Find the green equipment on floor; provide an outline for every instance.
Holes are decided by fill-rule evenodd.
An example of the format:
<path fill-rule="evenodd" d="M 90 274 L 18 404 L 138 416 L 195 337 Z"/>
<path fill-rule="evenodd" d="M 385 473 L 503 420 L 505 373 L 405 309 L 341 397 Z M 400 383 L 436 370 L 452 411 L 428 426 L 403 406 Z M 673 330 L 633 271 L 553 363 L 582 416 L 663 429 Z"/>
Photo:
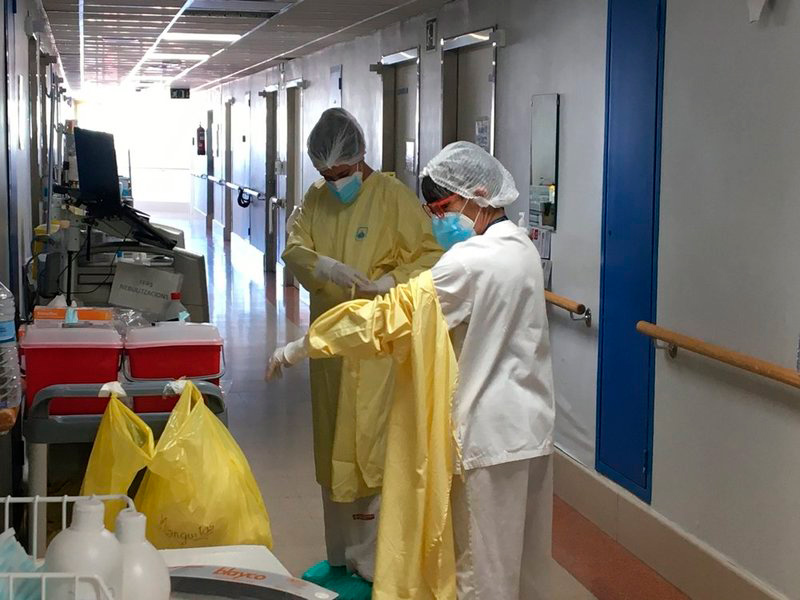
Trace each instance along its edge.
<path fill-rule="evenodd" d="M 339 567 L 332 567 L 326 560 L 312 567 L 303 574 L 302 579 L 310 582 L 339 594 L 339 600 L 371 600 L 372 584 L 355 573 L 348 573 L 347 568 L 343 566 Z"/>

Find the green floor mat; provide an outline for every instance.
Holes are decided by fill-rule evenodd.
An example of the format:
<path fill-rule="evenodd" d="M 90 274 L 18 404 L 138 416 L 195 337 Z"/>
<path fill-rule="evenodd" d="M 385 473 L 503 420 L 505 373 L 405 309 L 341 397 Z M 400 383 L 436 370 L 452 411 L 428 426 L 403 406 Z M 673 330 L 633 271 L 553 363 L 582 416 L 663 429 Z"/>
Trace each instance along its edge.
<path fill-rule="evenodd" d="M 348 574 L 346 567 L 332 567 L 326 560 L 312 567 L 302 575 L 302 579 L 315 584 L 339 594 L 339 600 L 370 600 L 373 585 L 356 574 Z"/>

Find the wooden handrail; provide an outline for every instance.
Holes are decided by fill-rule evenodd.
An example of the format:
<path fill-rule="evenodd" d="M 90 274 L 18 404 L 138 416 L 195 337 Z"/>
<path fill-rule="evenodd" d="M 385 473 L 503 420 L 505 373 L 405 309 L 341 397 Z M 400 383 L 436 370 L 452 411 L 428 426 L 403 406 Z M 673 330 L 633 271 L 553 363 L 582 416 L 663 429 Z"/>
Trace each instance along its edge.
<path fill-rule="evenodd" d="M 592 317 L 591 310 L 587 309 L 585 305 L 565 297 L 546 290 L 545 293 L 545 298 L 548 303 L 563 309 L 569 312 L 572 319 L 584 321 L 587 327 L 591 327 Z"/>
<path fill-rule="evenodd" d="M 672 331 L 645 321 L 639 321 L 636 326 L 637 331 L 652 338 L 665 342 L 674 348 L 679 347 L 770 379 L 795 387 L 800 389 L 800 373 L 791 369 L 716 345 Z"/>
<path fill-rule="evenodd" d="M 550 291 L 545 291 L 545 295 L 546 301 L 567 311 L 579 315 L 583 315 L 586 311 L 585 305 L 572 300 L 563 296 L 558 295 Z"/>

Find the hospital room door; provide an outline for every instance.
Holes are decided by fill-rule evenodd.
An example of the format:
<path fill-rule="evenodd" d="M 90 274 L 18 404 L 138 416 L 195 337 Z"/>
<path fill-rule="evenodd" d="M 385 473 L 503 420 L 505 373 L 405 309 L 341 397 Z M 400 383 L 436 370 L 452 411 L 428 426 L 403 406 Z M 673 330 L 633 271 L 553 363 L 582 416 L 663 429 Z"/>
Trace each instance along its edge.
<path fill-rule="evenodd" d="M 265 189 L 266 197 L 265 206 L 267 222 L 266 233 L 266 244 L 264 262 L 265 271 L 274 272 L 279 259 L 277 230 L 278 208 L 277 201 L 278 189 L 278 181 L 282 168 L 279 160 L 278 147 L 278 96 L 277 85 L 259 93 L 263 97 L 264 107 L 262 114 L 265 120 L 264 125 L 265 139 L 266 185 Z"/>
<path fill-rule="evenodd" d="M 392 172 L 411 189 L 416 191 L 418 187 L 419 101 L 419 51 L 415 48 L 383 57 L 378 67 L 383 83 L 383 134 L 382 171 Z"/>
<path fill-rule="evenodd" d="M 232 113 L 233 99 L 228 99 L 224 104 L 225 115 L 224 130 L 224 136 L 223 179 L 228 180 L 232 179 L 233 173 L 233 158 Z M 224 202 L 224 240 L 230 240 L 233 229 L 232 216 L 232 196 L 230 188 L 222 186 Z"/>
<path fill-rule="evenodd" d="M 250 187 L 250 92 L 240 93 L 237 94 L 232 106 L 232 172 L 227 181 L 239 187 Z M 250 206 L 243 206 L 239 201 L 239 192 L 235 189 L 230 189 L 233 219 L 233 232 L 245 241 L 250 241 Z M 247 204 L 243 199 L 242 203 Z"/>
<path fill-rule="evenodd" d="M 258 89 L 258 84 L 254 83 L 250 91 L 249 131 L 250 137 L 249 184 L 254 191 L 266 192 L 268 175 L 267 160 L 267 143 L 266 108 L 265 97 Z M 267 207 L 268 196 L 260 196 L 250 197 L 250 243 L 261 252 L 265 252 L 267 247 Z"/>
<path fill-rule="evenodd" d="M 442 119 L 442 141 L 443 145 L 456 141 L 469 141 L 478 145 L 490 153 L 494 153 L 495 91 L 496 67 L 496 33 L 493 29 L 454 37 L 443 42 L 442 69 L 442 87 L 448 92 L 443 94 Z"/>

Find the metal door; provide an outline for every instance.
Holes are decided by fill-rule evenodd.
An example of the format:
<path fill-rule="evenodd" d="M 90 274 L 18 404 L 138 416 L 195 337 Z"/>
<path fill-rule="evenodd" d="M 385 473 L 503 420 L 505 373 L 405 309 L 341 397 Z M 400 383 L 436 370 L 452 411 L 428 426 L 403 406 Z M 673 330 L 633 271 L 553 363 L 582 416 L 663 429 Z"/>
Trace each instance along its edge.
<path fill-rule="evenodd" d="M 225 102 L 225 120 L 224 135 L 225 139 L 224 152 L 224 159 L 223 178 L 227 180 L 231 179 L 233 174 L 233 148 L 232 125 L 232 107 L 235 99 L 231 99 Z M 230 189 L 226 185 L 223 189 L 224 207 L 224 240 L 230 240 L 233 228 L 232 217 L 232 194 Z"/>
<path fill-rule="evenodd" d="M 208 110 L 206 118 L 206 169 L 205 171 L 207 175 L 214 175 L 214 153 L 216 144 L 216 140 L 214 136 L 214 115 L 213 110 Z M 216 185 L 212 181 L 207 179 L 206 182 L 206 224 L 208 228 L 212 227 L 213 221 L 215 217 L 215 208 L 214 197 Z"/>
<path fill-rule="evenodd" d="M 442 140 L 444 145 L 461 140 L 475 143 L 490 153 L 494 154 L 496 75 L 497 46 L 503 43 L 504 36 L 501 30 L 488 29 L 483 31 L 466 34 L 443 41 L 442 74 Z"/>
<path fill-rule="evenodd" d="M 394 91 L 395 95 L 394 126 L 394 170 L 397 177 L 413 190 L 417 189 L 417 87 L 418 79 L 416 62 L 410 62 L 395 66 L 395 82 Z"/>
<path fill-rule="evenodd" d="M 419 129 L 419 48 L 407 50 L 383 56 L 380 63 L 372 68 L 382 76 L 383 90 L 383 109 L 382 170 L 394 172 L 397 177 L 413 190 L 417 190 L 418 184 Z"/>
<path fill-rule="evenodd" d="M 649 502 L 651 496 L 652 466 L 654 351 L 649 339 L 635 331 L 637 320 L 655 320 L 656 297 L 658 206 L 662 86 L 663 82 L 663 0 L 611 0 L 608 11 L 606 140 L 604 183 L 598 390 L 596 469 Z"/>
<path fill-rule="evenodd" d="M 278 162 L 278 93 L 276 88 L 262 92 L 264 107 L 263 115 L 265 119 L 264 127 L 265 137 L 265 161 L 267 177 L 265 190 L 266 194 L 267 238 L 265 253 L 264 266 L 267 271 L 274 272 L 280 257 L 278 251 L 277 232 L 277 180 L 281 169 Z"/>
<path fill-rule="evenodd" d="M 266 191 L 267 185 L 267 172 L 266 141 L 267 133 L 265 124 L 266 118 L 266 105 L 264 96 L 256 89 L 251 89 L 250 121 L 249 125 L 250 141 L 249 181 L 252 188 L 262 192 Z M 265 252 L 267 248 L 267 198 L 251 198 L 250 213 L 250 243 L 260 251 Z"/>
<path fill-rule="evenodd" d="M 231 175 L 225 178 L 240 187 L 250 187 L 250 111 L 250 93 L 248 92 L 242 95 L 238 95 L 232 106 L 231 140 L 232 142 Z M 240 206 L 238 199 L 239 192 L 235 189 L 230 191 L 233 220 L 233 232 L 244 240 L 249 241 L 250 237 L 250 206 Z"/>
<path fill-rule="evenodd" d="M 304 144 L 302 132 L 302 85 L 295 85 L 286 89 L 287 107 L 287 126 L 286 195 L 282 203 L 278 205 L 280 215 L 277 221 L 279 228 L 278 238 L 280 245 L 280 252 L 283 252 L 288 235 L 286 227 L 287 219 L 296 206 L 301 206 L 303 198 L 302 155 Z M 293 276 L 287 268 L 284 272 L 284 285 L 289 286 L 297 285 Z"/>
<path fill-rule="evenodd" d="M 285 92 L 285 104 L 282 111 L 283 122 L 281 136 L 282 147 L 280 151 L 281 159 L 276 163 L 277 177 L 277 188 L 274 203 L 274 225 L 276 244 L 276 253 L 279 258 L 285 249 L 287 234 L 286 223 L 288 216 L 295 206 L 301 206 L 303 190 L 302 169 L 302 149 L 304 145 L 302 135 L 302 81 L 288 82 Z M 295 284 L 293 277 L 287 268 L 284 272 L 284 285 L 291 286 Z"/>
<path fill-rule="evenodd" d="M 493 96 L 494 60 L 494 48 L 490 45 L 482 45 L 462 48 L 458 50 L 458 92 L 457 135 L 458 139 L 476 143 L 488 151 L 492 151 L 489 142 L 491 137 Z"/>

